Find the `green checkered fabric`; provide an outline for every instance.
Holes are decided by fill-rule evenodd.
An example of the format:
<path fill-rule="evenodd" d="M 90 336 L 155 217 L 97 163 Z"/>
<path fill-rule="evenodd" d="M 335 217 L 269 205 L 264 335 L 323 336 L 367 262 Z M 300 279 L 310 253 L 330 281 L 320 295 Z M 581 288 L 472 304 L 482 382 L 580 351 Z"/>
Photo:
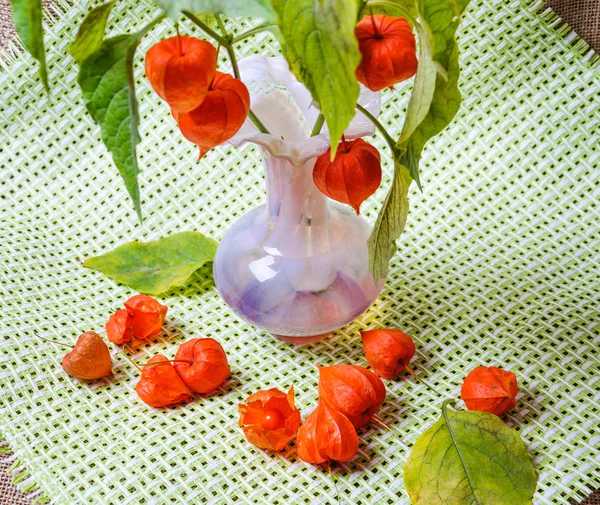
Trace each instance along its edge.
<path fill-rule="evenodd" d="M 416 438 L 439 417 L 442 400 L 458 396 L 462 379 L 475 365 L 499 365 L 516 373 L 521 391 L 516 409 L 506 417 L 526 442 L 539 476 L 535 504 L 564 504 L 600 485 L 599 427 L 600 181 L 600 74 L 585 49 L 553 30 L 551 16 L 537 13 L 538 6 L 515 0 L 472 0 L 460 32 L 463 105 L 453 124 L 426 147 L 422 167 L 423 193 L 412 189 L 410 218 L 382 295 L 370 311 L 324 342 L 296 348 L 262 333 L 236 318 L 215 292 L 207 265 L 189 283 L 161 298 L 170 308 L 164 332 L 130 355 L 139 364 L 158 352 L 173 357 L 178 345 L 190 338 L 209 336 L 220 340 L 230 357 L 233 377 L 216 393 L 183 407 L 159 410 L 143 405 L 133 389 L 140 375 L 118 348 L 112 348 L 114 377 L 90 384 L 69 378 L 59 367 L 64 348 L 38 340 L 36 336 L 71 342 L 84 330 L 102 331 L 106 319 L 133 291 L 80 266 L 80 260 L 134 239 L 154 239 L 176 231 L 198 230 L 219 239 L 236 218 L 264 199 L 261 159 L 256 148 L 216 148 L 197 164 L 195 147 L 183 139 L 166 107 L 151 91 L 142 71 L 142 55 L 155 40 L 174 34 L 173 24 L 165 20 L 143 42 L 136 61 L 142 140 L 139 150 L 145 223 L 140 227 L 120 178 L 100 140 L 99 129 L 86 113 L 76 82 L 76 67 L 66 48 L 92 1 L 54 7 L 63 11 L 46 35 L 52 94 L 44 93 L 31 58 L 14 50 L 0 72 L 0 432 L 19 459 L 23 488 L 38 488 L 56 504 L 220 503 L 301 504 L 336 503 L 335 479 L 343 503 L 370 504 L 409 504 L 402 478 L 403 465 Z M 388 384 L 388 396 L 379 415 L 392 431 L 373 425 L 360 432 L 360 450 L 353 462 L 334 469 L 334 475 L 298 461 L 294 446 L 279 454 L 265 453 L 248 444 L 237 424 L 237 404 L 249 394 L 265 387 L 296 388 L 298 405 L 305 416 L 316 406 L 317 365 L 349 362 L 366 366 L 358 330 L 380 326 L 398 327 L 411 335 L 418 346 L 413 368 L 432 388 L 409 377 Z M 157 14 L 148 1 L 117 4 L 111 31 L 135 30 Z M 385 94 L 382 121 L 399 133 L 409 88 Z M 239 48 L 240 57 L 258 52 L 274 54 L 278 44 L 263 33 Z M 362 207 L 372 222 L 390 182 L 390 163 L 381 190 Z M 374 143 L 386 154 L 386 146 L 377 138 Z M 182 32 L 195 31 L 184 22 Z"/>

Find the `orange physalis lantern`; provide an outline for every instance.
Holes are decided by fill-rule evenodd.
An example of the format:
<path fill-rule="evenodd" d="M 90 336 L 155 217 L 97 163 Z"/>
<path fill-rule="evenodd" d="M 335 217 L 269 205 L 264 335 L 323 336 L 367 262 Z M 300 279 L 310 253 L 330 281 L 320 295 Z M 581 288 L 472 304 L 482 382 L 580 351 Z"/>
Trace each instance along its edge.
<path fill-rule="evenodd" d="M 250 95 L 244 83 L 228 74 L 217 72 L 209 90 L 200 106 L 186 114 L 174 114 L 183 135 L 192 142 L 198 145 L 200 150 L 199 160 L 211 149 L 223 143 L 235 135 L 244 123 L 248 115 L 250 107 Z"/>
<path fill-rule="evenodd" d="M 470 372 L 464 380 L 461 391 L 461 397 L 469 410 L 483 411 L 491 413 L 499 416 L 515 407 L 518 388 L 516 376 L 512 373 L 493 366 L 488 367 L 480 366 Z"/>
<path fill-rule="evenodd" d="M 379 152 L 375 147 L 361 139 L 346 141 L 343 137 L 333 162 L 330 157 L 331 153 L 330 149 L 318 157 L 313 169 L 313 180 L 318 189 L 324 194 L 333 200 L 350 205 L 359 215 L 362 202 L 376 191 L 380 184 L 382 175 Z"/>
<path fill-rule="evenodd" d="M 242 428 L 248 442 L 260 448 L 277 451 L 283 449 L 296 435 L 301 421 L 299 412 L 294 403 L 294 390 L 293 385 L 286 394 L 276 388 L 259 391 L 249 396 L 244 403 L 238 405 L 240 415 L 239 424 Z"/>
<path fill-rule="evenodd" d="M 143 367 L 141 377 L 136 386 L 136 391 L 141 400 L 152 407 L 163 407 L 184 401 L 191 397 L 189 390 L 176 372 L 171 362 L 163 355 L 158 355 L 153 357 L 148 361 L 147 365 Z"/>
<path fill-rule="evenodd" d="M 385 379 L 392 380 L 400 373 L 407 368 L 415 352 L 415 345 L 411 338 L 400 330 L 392 329 L 375 329 L 361 332 L 364 354 L 370 366 L 377 374 Z"/>
<path fill-rule="evenodd" d="M 106 332 L 108 340 L 118 345 L 131 341 L 132 335 L 130 320 L 127 310 L 123 309 L 119 309 L 111 316 L 106 324 Z"/>
<path fill-rule="evenodd" d="M 299 429 L 297 438 L 298 456 L 304 462 L 313 464 L 330 463 L 331 461 L 342 462 L 350 461 L 358 451 L 358 439 L 356 431 L 350 420 L 323 401 L 319 401 L 317 408 L 308 417 Z"/>
<path fill-rule="evenodd" d="M 176 371 L 183 381 L 189 388 L 198 393 L 209 393 L 217 389 L 226 379 L 230 374 L 230 370 L 225 352 L 220 344 L 215 340 L 211 338 L 194 338 L 181 345 L 176 353 L 174 366 Z"/>
<path fill-rule="evenodd" d="M 145 65 L 145 71 L 152 87 L 157 94 L 170 105 L 171 109 L 183 114 L 195 109 L 202 103 L 215 76 L 217 61 L 217 51 L 209 42 L 189 36 L 182 36 L 178 35 L 161 41 L 151 47 L 146 54 Z"/>
<path fill-rule="evenodd" d="M 138 294 L 128 299 L 125 304 L 129 318 L 126 327 L 130 327 L 136 339 L 144 339 L 155 335 L 159 333 L 165 320 L 168 308 L 149 296 Z"/>
<path fill-rule="evenodd" d="M 318 367 L 320 375 L 318 389 L 320 398 L 332 408 L 347 417 L 354 426 L 358 428 L 368 423 L 379 409 L 386 395 L 385 386 L 379 377 L 368 369 L 356 365 L 345 364 L 326 367 Z"/>
<path fill-rule="evenodd" d="M 62 366 L 65 372 L 69 375 L 80 379 L 93 380 L 107 376 L 111 374 L 111 357 L 107 345 L 97 333 L 93 331 L 88 331 L 79 336 L 72 351 L 64 356 L 62 362 Z"/>
<path fill-rule="evenodd" d="M 406 19 L 380 15 L 365 16 L 356 26 L 355 34 L 358 41 L 362 59 L 356 71 L 356 76 L 359 81 L 372 91 L 379 91 L 412 77 L 417 71 L 418 61 L 416 55 L 416 42 L 411 28 Z"/>

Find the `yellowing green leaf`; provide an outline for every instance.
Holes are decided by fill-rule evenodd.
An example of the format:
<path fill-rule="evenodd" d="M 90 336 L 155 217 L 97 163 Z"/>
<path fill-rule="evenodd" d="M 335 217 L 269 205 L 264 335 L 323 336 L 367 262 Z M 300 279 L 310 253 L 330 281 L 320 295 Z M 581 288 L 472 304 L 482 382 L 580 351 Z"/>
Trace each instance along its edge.
<path fill-rule="evenodd" d="M 275 14 L 269 0 L 156 0 L 156 2 L 171 18 L 176 19 L 179 13 L 183 11 L 194 13 L 208 12 L 225 14 L 231 16 L 259 17 L 269 21 L 275 21 Z"/>
<path fill-rule="evenodd" d="M 394 163 L 394 176 L 390 190 L 387 195 L 368 241 L 369 255 L 369 267 L 374 279 L 383 279 L 387 276 L 388 264 L 396 250 L 396 238 L 400 236 L 405 226 L 409 210 L 408 191 L 412 181 L 407 168 L 402 166 L 396 158 Z"/>
<path fill-rule="evenodd" d="M 212 260 L 216 251 L 217 242 L 197 232 L 180 232 L 155 241 L 141 243 L 136 241 L 121 246 L 106 254 L 88 259 L 83 262 L 83 266 L 97 270 L 120 283 L 127 285 L 139 292 L 147 294 L 160 294 L 175 286 L 181 286 L 199 268 L 207 262 Z"/>
<path fill-rule="evenodd" d="M 531 505 L 536 486 L 537 478 L 525 446 L 516 431 L 508 427 L 499 417 L 485 412 L 447 410 L 445 403 L 439 421 L 417 440 L 404 468 L 404 481 L 413 505 Z"/>
<path fill-rule="evenodd" d="M 458 87 L 459 70 L 458 59 L 458 47 L 455 37 L 462 13 L 469 0 L 462 0 L 460 4 L 455 0 L 421 0 L 419 4 L 420 17 L 417 26 L 420 43 L 419 66 L 404 125 L 398 144 L 401 153 L 406 155 L 402 157 L 401 163 L 407 166 L 412 178 L 419 183 L 419 162 L 424 145 L 431 138 L 439 133 L 450 123 L 460 106 L 461 96 Z"/>
<path fill-rule="evenodd" d="M 430 32 L 423 26 L 422 22 L 418 22 L 415 26 L 419 37 L 419 53 L 418 58 L 419 62 L 402 130 L 398 143 L 400 146 L 411 136 L 414 131 L 426 116 L 435 91 L 435 84 L 437 71 L 436 66 L 432 58 L 433 42 Z"/>
<path fill-rule="evenodd" d="M 17 33 L 30 54 L 39 62 L 39 74 L 45 88 L 48 89 L 48 80 L 43 39 L 42 14 L 42 0 L 11 0 L 12 10 L 12 17 Z"/>
<path fill-rule="evenodd" d="M 422 151 L 427 141 L 440 132 L 450 123 L 460 106 L 461 96 L 458 87 L 459 72 L 458 57 L 458 47 L 455 37 L 455 32 L 460 21 L 460 15 L 468 3 L 468 0 L 420 0 L 418 4 L 420 17 L 415 25 L 419 39 L 419 64 L 401 135 L 397 143 L 397 153 L 395 153 L 395 173 L 391 188 L 379 214 L 373 231 L 369 240 L 369 262 L 372 274 L 378 280 L 387 276 L 389 262 L 396 251 L 396 241 L 404 229 L 408 207 L 407 195 L 411 180 L 416 180 L 419 185 L 419 163 Z M 404 173 L 398 175 L 399 170 Z"/>
<path fill-rule="evenodd" d="M 104 37 L 107 21 L 111 11 L 117 0 L 112 0 L 94 8 L 87 14 L 80 27 L 74 40 L 69 47 L 69 51 L 71 55 L 77 63 L 81 63 L 85 58 L 100 49 Z"/>
<path fill-rule="evenodd" d="M 452 120 L 459 109 L 462 97 L 458 87 L 459 70 L 458 61 L 458 46 L 454 44 L 452 53 L 449 57 L 447 72 L 447 79 L 437 72 L 435 79 L 434 93 L 426 115 L 407 140 L 400 145 L 403 153 L 400 159 L 401 163 L 407 167 L 412 178 L 419 182 L 419 164 L 423 148 L 428 140 L 442 131 Z"/>
<path fill-rule="evenodd" d="M 359 86 L 355 76 L 355 70 L 361 58 L 354 32 L 357 14 L 357 3 L 340 0 L 272 0 L 273 6 L 278 16 L 278 23 L 284 43 L 281 47 L 293 73 L 310 91 L 313 97 L 319 104 L 328 126 L 331 138 L 332 156 L 334 154 L 342 134 L 355 114 L 355 106 L 359 92 Z"/>

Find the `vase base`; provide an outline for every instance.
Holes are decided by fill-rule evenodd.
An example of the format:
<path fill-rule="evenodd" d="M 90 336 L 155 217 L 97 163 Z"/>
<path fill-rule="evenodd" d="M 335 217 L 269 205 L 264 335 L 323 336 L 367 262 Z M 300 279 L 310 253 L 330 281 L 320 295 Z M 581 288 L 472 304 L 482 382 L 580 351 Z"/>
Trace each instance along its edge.
<path fill-rule="evenodd" d="M 288 336 L 272 334 L 277 338 L 287 343 L 294 344 L 310 344 L 322 341 L 323 340 L 330 336 L 334 332 L 323 333 L 323 334 L 308 336 L 298 336 L 296 337 L 292 336 Z"/>

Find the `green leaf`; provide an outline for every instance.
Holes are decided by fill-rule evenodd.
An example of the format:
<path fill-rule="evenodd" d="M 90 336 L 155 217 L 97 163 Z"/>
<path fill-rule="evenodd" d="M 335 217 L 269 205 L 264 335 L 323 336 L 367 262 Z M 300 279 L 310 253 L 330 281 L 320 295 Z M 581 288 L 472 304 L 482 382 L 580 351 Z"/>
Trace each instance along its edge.
<path fill-rule="evenodd" d="M 432 47 L 433 41 L 430 32 L 425 28 L 421 22 L 417 22 L 416 26 L 419 37 L 419 54 L 418 58 L 419 62 L 402 130 L 398 143 L 400 147 L 407 141 L 421 122 L 423 121 L 427 114 L 435 91 L 435 86 L 437 71 L 435 63 L 432 58 Z"/>
<path fill-rule="evenodd" d="M 83 266 L 97 270 L 118 282 L 131 287 L 138 292 L 157 295 L 166 291 L 173 286 L 179 286 L 185 283 L 194 272 L 208 261 L 212 261 L 217 247 L 217 242 L 197 232 L 181 232 L 152 242 L 142 243 L 135 241 L 121 246 L 106 254 L 88 259 L 83 262 Z"/>
<path fill-rule="evenodd" d="M 156 4 L 160 6 L 171 18 L 176 19 L 179 13 L 183 11 L 194 13 L 208 12 L 225 14 L 231 16 L 259 17 L 269 21 L 275 21 L 275 13 L 269 0 L 156 0 Z"/>
<path fill-rule="evenodd" d="M 421 18 L 427 26 L 433 37 L 433 60 L 439 63 L 443 69 L 447 70 L 449 65 L 450 58 L 453 52 L 453 47 L 456 45 L 455 36 L 456 31 L 459 25 L 462 12 L 468 3 L 468 0 L 462 1 L 460 5 L 454 0 L 421 0 L 418 5 Z"/>
<path fill-rule="evenodd" d="M 404 229 L 408 208 L 407 195 L 411 180 L 416 180 L 419 185 L 419 163 L 424 146 L 428 140 L 439 133 L 450 123 L 460 106 L 461 96 L 458 87 L 459 74 L 458 51 L 455 35 L 461 15 L 469 0 L 422 0 L 418 2 L 420 17 L 415 24 L 419 38 L 419 65 L 404 124 L 397 146 L 394 177 L 390 191 L 377 218 L 376 224 L 369 240 L 369 264 L 374 278 L 378 280 L 387 277 L 388 265 L 396 250 L 396 241 Z M 403 173 L 398 175 L 399 170 Z"/>
<path fill-rule="evenodd" d="M 419 182 L 419 164 L 423 148 L 428 140 L 442 131 L 452 120 L 459 109 L 462 97 L 458 87 L 459 70 L 458 55 L 458 46 L 454 44 L 452 53 L 449 57 L 449 65 L 447 69 L 447 80 L 440 73 L 436 74 L 434 93 L 429 108 L 425 117 L 412 134 L 401 146 L 403 153 L 401 157 L 401 163 L 407 167 L 412 178 Z"/>
<path fill-rule="evenodd" d="M 104 37 L 107 21 L 110 13 L 117 0 L 112 0 L 96 7 L 89 12 L 81 24 L 76 36 L 69 48 L 69 52 L 76 62 L 80 64 L 82 61 L 93 53 L 100 49 Z"/>
<path fill-rule="evenodd" d="M 355 70 L 361 58 L 354 32 L 357 14 L 357 3 L 340 0 L 273 0 L 273 5 L 278 15 L 278 23 L 284 42 L 282 49 L 292 71 L 300 81 L 304 83 L 320 106 L 328 126 L 331 138 L 332 157 L 335 153 L 339 140 L 355 113 L 355 106 L 359 92 L 359 86 L 355 76 Z"/>
<path fill-rule="evenodd" d="M 409 209 L 408 196 L 408 191 L 412 181 L 407 168 L 401 165 L 395 156 L 394 165 L 394 175 L 391 188 L 387 195 L 368 241 L 369 259 L 369 268 L 375 280 L 386 279 L 389 261 L 393 256 L 396 250 L 396 240 L 402 232 L 406 223 Z"/>
<path fill-rule="evenodd" d="M 371 11 L 375 14 L 383 14 L 394 17 L 405 17 L 413 26 L 418 16 L 418 12 L 415 0 L 378 0 L 376 4 L 367 6 L 365 2 L 362 14 L 367 16 Z"/>
<path fill-rule="evenodd" d="M 88 111 L 100 126 L 103 142 L 112 154 L 113 160 L 121 175 L 134 204 L 135 209 L 141 222 L 140 192 L 137 179 L 138 169 L 136 154 L 136 147 L 140 140 L 138 129 L 139 120 L 133 73 L 133 57 L 140 40 L 139 34 L 133 35 L 120 35 L 103 41 L 99 49 L 81 63 L 78 79 Z"/>
<path fill-rule="evenodd" d="M 439 133 L 450 123 L 460 106 L 461 97 L 458 87 L 459 70 L 458 59 L 458 47 L 455 37 L 462 13 L 469 0 L 462 0 L 460 5 L 454 0 L 424 0 L 419 2 L 420 18 L 417 26 L 420 44 L 419 66 L 404 125 L 398 144 L 401 153 L 410 152 L 400 161 L 407 166 L 412 177 L 420 186 L 418 165 L 423 147 L 428 140 Z"/>
<path fill-rule="evenodd" d="M 506 426 L 499 417 L 485 412 L 471 411 L 455 412 L 447 409 L 444 403 L 441 419 L 417 440 L 404 468 L 404 481 L 413 505 L 531 505 L 536 486 L 537 478 L 525 446 L 516 431 Z"/>
<path fill-rule="evenodd" d="M 39 63 L 39 74 L 45 89 L 49 89 L 43 38 L 42 15 L 42 0 L 11 0 L 13 21 L 18 35 L 29 52 Z"/>

